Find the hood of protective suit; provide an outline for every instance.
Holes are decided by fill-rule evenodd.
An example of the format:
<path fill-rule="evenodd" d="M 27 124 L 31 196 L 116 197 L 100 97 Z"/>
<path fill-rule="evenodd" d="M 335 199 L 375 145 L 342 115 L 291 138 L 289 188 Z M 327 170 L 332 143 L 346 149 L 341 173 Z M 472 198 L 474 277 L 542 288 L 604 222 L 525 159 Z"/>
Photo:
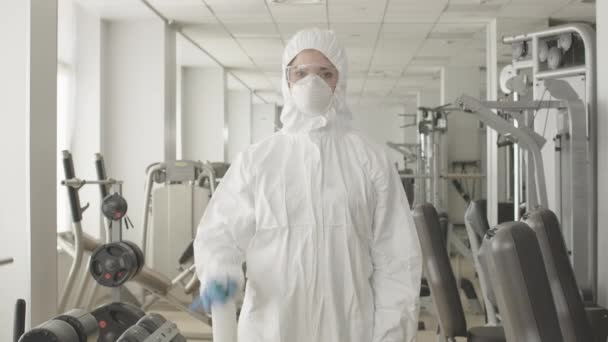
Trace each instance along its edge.
<path fill-rule="evenodd" d="M 281 121 L 283 125 L 283 132 L 289 133 L 308 132 L 317 129 L 330 126 L 337 127 L 349 127 L 352 116 L 346 102 L 346 90 L 347 60 L 345 51 L 338 43 L 336 35 L 333 31 L 316 29 L 297 32 L 285 48 L 282 59 L 282 92 L 284 100 L 284 106 L 281 115 Z M 314 49 L 325 55 L 338 71 L 339 75 L 332 102 L 327 112 L 322 115 L 311 116 L 303 113 L 296 106 L 290 90 L 285 72 L 287 66 L 299 53 L 307 49 Z"/>

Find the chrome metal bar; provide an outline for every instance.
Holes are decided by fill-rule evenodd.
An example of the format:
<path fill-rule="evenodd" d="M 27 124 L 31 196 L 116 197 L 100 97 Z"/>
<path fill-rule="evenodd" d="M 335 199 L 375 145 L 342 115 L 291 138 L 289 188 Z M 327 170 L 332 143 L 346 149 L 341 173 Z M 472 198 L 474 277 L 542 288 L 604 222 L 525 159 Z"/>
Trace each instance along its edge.
<path fill-rule="evenodd" d="M 570 77 L 570 76 L 585 75 L 587 71 L 585 66 L 578 66 L 580 67 L 563 68 L 563 69 L 539 72 L 535 74 L 535 78 L 538 80 L 552 79 Z"/>
<path fill-rule="evenodd" d="M 63 180 L 61 181 L 61 185 L 68 186 L 76 188 L 79 188 L 85 185 L 118 185 L 123 183 L 123 181 L 110 179 L 106 180 L 85 180 L 77 178 L 71 178 L 73 179 Z"/>
<path fill-rule="evenodd" d="M 147 252 L 147 245 L 148 221 L 150 205 L 151 198 L 153 187 L 153 178 L 155 173 L 161 170 L 166 168 L 166 166 L 163 162 L 152 166 L 147 170 L 147 174 L 145 186 L 145 196 L 143 209 L 142 226 L 142 241 L 141 246 L 143 254 L 147 257 L 146 250 Z"/>
<path fill-rule="evenodd" d="M 173 287 L 178 284 L 181 280 L 187 277 L 187 276 L 195 271 L 195 265 L 193 264 L 185 270 L 183 271 L 176 277 L 171 281 L 171 287 Z"/>
<path fill-rule="evenodd" d="M 441 178 L 448 179 L 480 179 L 485 178 L 485 175 L 481 174 L 473 173 L 449 173 L 447 174 L 441 174 Z"/>
<path fill-rule="evenodd" d="M 14 261 L 15 260 L 11 257 L 7 258 L 4 258 L 0 259 L 0 266 L 1 266 L 13 263 Z"/>
<path fill-rule="evenodd" d="M 491 109 L 512 110 L 516 110 L 520 111 L 527 110 L 535 110 L 551 108 L 559 109 L 563 109 L 567 108 L 567 104 L 561 101 L 519 101 L 515 102 L 509 101 L 480 101 L 480 103 L 486 107 Z"/>

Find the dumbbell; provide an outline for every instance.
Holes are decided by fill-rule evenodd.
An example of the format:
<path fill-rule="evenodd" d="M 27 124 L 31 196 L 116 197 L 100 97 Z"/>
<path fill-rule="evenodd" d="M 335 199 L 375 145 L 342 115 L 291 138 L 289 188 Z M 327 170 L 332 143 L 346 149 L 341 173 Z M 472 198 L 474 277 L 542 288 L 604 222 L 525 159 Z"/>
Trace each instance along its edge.
<path fill-rule="evenodd" d="M 92 315 L 95 317 L 99 330 L 99 338 L 96 342 L 114 342 L 128 329 L 136 324 L 146 314 L 141 309 L 130 304 L 119 302 L 113 302 L 99 307 L 92 311 Z"/>
<path fill-rule="evenodd" d="M 175 324 L 166 320 L 163 316 L 155 313 L 150 313 L 141 319 L 133 326 L 127 330 L 118 338 L 117 342 L 142 342 L 146 341 L 163 342 L 186 342 L 185 336 L 181 335 Z"/>
<path fill-rule="evenodd" d="M 93 315 L 81 309 L 73 309 L 42 324 L 24 334 L 19 340 L 19 342 L 97 342 L 99 334 L 98 323 Z"/>

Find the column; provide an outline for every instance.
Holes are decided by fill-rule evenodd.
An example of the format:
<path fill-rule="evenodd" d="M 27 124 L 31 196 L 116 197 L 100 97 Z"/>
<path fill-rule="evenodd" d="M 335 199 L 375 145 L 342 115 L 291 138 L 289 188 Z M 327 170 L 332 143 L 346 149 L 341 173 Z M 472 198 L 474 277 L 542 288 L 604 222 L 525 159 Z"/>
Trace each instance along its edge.
<path fill-rule="evenodd" d="M 486 176 L 486 187 L 487 211 L 488 221 L 491 227 L 498 223 L 499 177 L 498 158 L 498 151 L 496 143 L 498 136 L 497 132 L 487 126 L 486 131 L 486 163 L 484 173 Z M 493 19 L 487 24 L 486 29 L 486 97 L 488 101 L 497 100 L 498 96 L 498 59 L 497 54 L 498 50 L 497 43 L 498 39 L 497 34 L 497 20 Z"/>
<path fill-rule="evenodd" d="M 57 279 L 56 250 L 56 96 L 57 74 L 57 2 L 48 0 L 7 0 L 0 2 L 0 39 L 5 45 L 0 66 L 0 87 L 3 123 L 0 127 L 0 152 L 5 162 L 0 170 L 0 177 L 4 180 L 3 189 L 5 195 L 0 198 L 0 258 L 11 257 L 15 262 L 0 267 L 0 277 L 3 283 L 0 293 L 0 341 L 11 341 L 14 304 L 19 297 L 27 301 L 27 327 L 35 326 L 56 314 L 57 299 L 55 295 Z"/>
<path fill-rule="evenodd" d="M 79 5 L 75 5 L 75 57 L 73 66 L 75 79 L 74 94 L 74 111 L 69 150 L 70 149 L 72 153 L 77 177 L 87 179 L 97 179 L 94 161 L 94 154 L 101 152 L 101 129 L 102 101 L 101 97 L 102 37 L 104 26 L 100 18 L 95 14 L 90 13 Z M 98 186 L 85 186 L 79 192 L 80 199 L 83 204 L 90 203 L 90 208 L 83 215 L 83 228 L 84 232 L 96 238 L 100 237 L 102 218 L 99 208 L 101 204 L 100 193 Z M 58 190 L 65 196 L 62 200 L 66 209 L 68 208 L 67 195 L 63 187 Z"/>
<path fill-rule="evenodd" d="M 466 161 L 481 160 L 481 150 L 479 142 L 480 137 L 479 122 L 474 116 L 458 112 L 452 112 L 448 117 L 448 127 L 447 134 L 443 134 L 441 140 L 440 160 L 443 164 L 440 169 L 441 173 L 460 172 L 460 170 L 451 170 L 451 161 Z M 451 103 L 459 97 L 464 94 L 479 98 L 481 91 L 481 73 L 478 67 L 447 67 L 442 69 L 441 103 L 444 104 Z M 447 203 L 442 204 L 447 207 L 449 218 L 452 223 L 464 224 L 464 213 L 466 209 L 466 203 L 451 184 L 451 180 L 447 181 L 443 180 L 440 189 L 441 198 L 447 198 Z M 467 183 L 473 184 L 472 180 Z"/>
<path fill-rule="evenodd" d="M 226 145 L 228 133 L 226 119 L 226 73 L 221 67 L 183 67 L 182 72 L 182 82 L 181 86 L 182 92 L 182 117 L 181 121 L 182 127 L 182 137 L 183 159 L 207 161 L 226 161 Z"/>
<path fill-rule="evenodd" d="M 608 37 L 608 4 L 605 0 L 596 2 L 597 43 L 597 65 L 598 123 L 597 132 L 598 138 L 597 143 L 598 171 L 598 253 L 598 298 L 599 304 L 605 307 L 608 306 L 608 249 L 604 247 L 608 241 L 608 230 L 605 225 L 608 221 L 608 212 L 605 206 L 608 201 L 608 179 L 602 170 L 608 169 L 608 98 L 603 94 L 608 94 L 608 66 L 605 62 L 608 58 L 608 45 L 599 42 L 605 42 Z"/>
<path fill-rule="evenodd" d="M 123 193 L 129 204 L 129 215 L 136 228 L 141 226 L 141 214 L 143 210 L 143 187 L 146 169 L 150 164 L 171 159 L 175 156 L 175 151 L 168 150 L 166 146 L 175 146 L 175 142 L 171 140 L 175 137 L 175 109 L 171 110 L 171 91 L 175 89 L 175 78 L 168 69 L 175 68 L 174 51 L 167 51 L 175 48 L 174 33 L 162 20 L 106 21 L 102 52 L 102 82 L 103 114 L 101 132 L 103 152 L 106 159 L 108 176 L 125 182 Z M 124 239 L 141 242 L 141 229 L 124 231 Z"/>
<path fill-rule="evenodd" d="M 252 107 L 252 93 L 248 90 L 230 90 L 228 94 L 227 104 L 228 120 L 228 162 L 232 162 L 239 153 L 245 151 L 251 143 L 251 129 Z"/>

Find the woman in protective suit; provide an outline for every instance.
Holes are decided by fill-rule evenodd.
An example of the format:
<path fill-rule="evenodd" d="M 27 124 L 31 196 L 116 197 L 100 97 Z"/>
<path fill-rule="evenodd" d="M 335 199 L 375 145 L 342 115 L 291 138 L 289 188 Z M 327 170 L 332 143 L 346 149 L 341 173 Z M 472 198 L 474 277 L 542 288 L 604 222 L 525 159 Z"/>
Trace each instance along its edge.
<path fill-rule="evenodd" d="M 350 128 L 351 115 L 345 100 L 347 68 L 345 51 L 339 46 L 334 32 L 315 29 L 298 32 L 288 44 L 282 57 L 283 69 L 282 90 L 285 101 L 281 117 L 283 129 L 255 145 L 237 157 L 214 194 L 201 221 L 195 242 L 195 260 L 202 291 L 200 299 L 207 312 L 214 303 L 226 301 L 244 286 L 243 264 L 247 264 L 247 286 L 239 320 L 238 337 L 240 342 L 408 342 L 415 340 L 418 323 L 418 302 L 422 263 L 419 243 L 405 193 L 398 175 L 382 148 Z"/>

